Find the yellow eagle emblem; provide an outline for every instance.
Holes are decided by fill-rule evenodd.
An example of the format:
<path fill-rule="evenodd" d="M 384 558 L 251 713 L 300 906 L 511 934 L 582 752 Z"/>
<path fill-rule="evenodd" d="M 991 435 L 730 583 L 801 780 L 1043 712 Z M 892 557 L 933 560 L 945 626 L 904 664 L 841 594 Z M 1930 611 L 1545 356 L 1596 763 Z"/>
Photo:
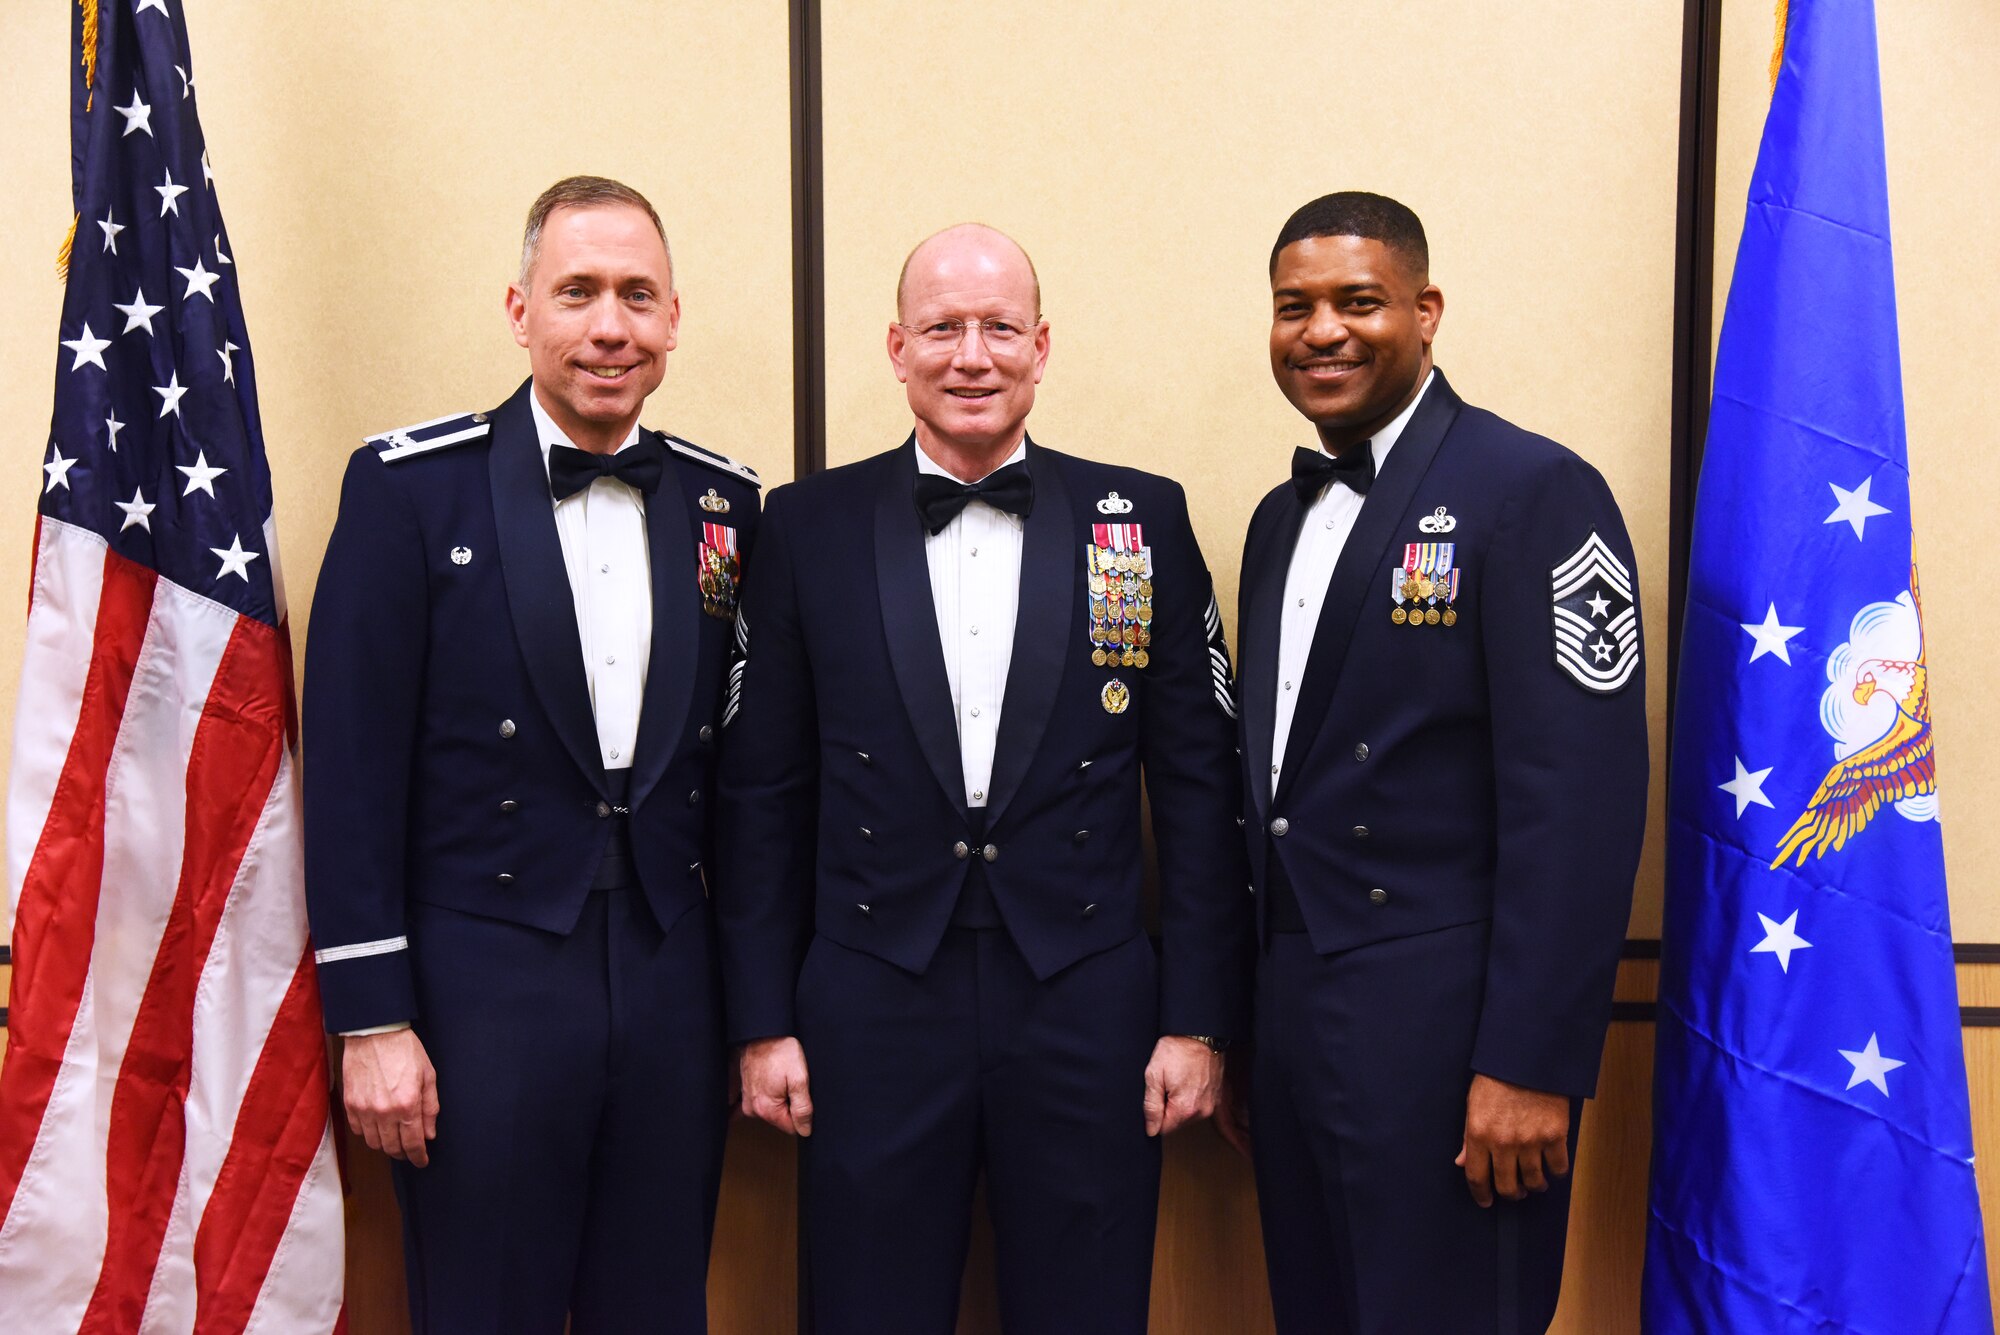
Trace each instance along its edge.
<path fill-rule="evenodd" d="M 1935 764 L 1927 682 L 1926 651 L 1919 637 L 1916 659 L 1867 658 L 1856 665 L 1852 695 L 1856 704 L 1867 705 L 1877 692 L 1895 692 L 1896 711 L 1887 729 L 1876 740 L 1834 764 L 1803 811 L 1780 842 L 1774 870 L 1796 857 L 1796 866 L 1840 848 L 1871 821 L 1883 805 L 1936 792 Z M 1921 602 L 1915 566 L 1911 570 L 1911 595 L 1921 638 Z"/>

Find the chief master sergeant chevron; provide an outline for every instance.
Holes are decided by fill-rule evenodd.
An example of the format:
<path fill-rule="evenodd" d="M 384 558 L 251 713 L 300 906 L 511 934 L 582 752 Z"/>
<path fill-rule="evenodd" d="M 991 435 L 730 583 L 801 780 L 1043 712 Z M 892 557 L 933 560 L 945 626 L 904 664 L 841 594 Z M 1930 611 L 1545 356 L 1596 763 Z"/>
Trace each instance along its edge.
<path fill-rule="evenodd" d="M 704 892 L 712 773 L 739 578 L 759 509 L 755 474 L 725 458 L 637 424 L 677 339 L 679 306 L 664 229 L 643 195 L 604 178 L 571 177 L 533 204 L 507 314 L 533 375 L 504 405 L 377 436 L 352 457 L 313 606 L 304 695 L 307 892 L 328 1028 L 344 1033 L 343 1098 L 354 1131 L 395 1160 L 414 1331 L 542 1334 L 706 1330 L 704 1278 L 720 1171 L 726 1089 L 712 920 Z"/>
<path fill-rule="evenodd" d="M 1578 1104 L 1595 1083 L 1644 822 L 1647 744 L 1633 553 L 1605 481 L 1576 454 L 1460 400 L 1431 360 L 1444 297 L 1430 281 L 1424 228 L 1406 206 L 1353 191 L 1313 200 L 1286 222 L 1271 253 L 1271 362 L 1280 390 L 1316 428 L 1318 448 L 1296 450 L 1291 476 L 1258 505 L 1246 541 L 1241 590 L 1245 821 L 1265 940 L 1259 961 L 1250 1119 L 1274 1308 L 1280 1335 L 1527 1335 L 1544 1330 L 1557 1302 Z"/>

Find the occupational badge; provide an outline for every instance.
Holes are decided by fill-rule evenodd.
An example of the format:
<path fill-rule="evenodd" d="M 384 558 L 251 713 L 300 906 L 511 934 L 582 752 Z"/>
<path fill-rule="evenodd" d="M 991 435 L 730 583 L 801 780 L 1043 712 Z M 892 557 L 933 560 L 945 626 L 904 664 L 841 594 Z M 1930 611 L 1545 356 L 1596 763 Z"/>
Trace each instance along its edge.
<path fill-rule="evenodd" d="M 736 529 L 728 525 L 704 521 L 697 553 L 697 577 L 704 613 L 721 620 L 730 620 L 736 612 L 740 571 Z"/>
<path fill-rule="evenodd" d="M 465 566 L 472 560 L 472 553 L 469 547 L 460 545 L 454 547 L 450 553 L 450 559 L 456 565 Z"/>
<path fill-rule="evenodd" d="M 706 495 L 701 498 L 698 503 L 702 510 L 712 513 L 730 513 L 731 505 L 729 500 L 719 495 L 715 489 L 709 488 Z"/>
<path fill-rule="evenodd" d="M 1601 694 L 1615 693 L 1628 683 L 1640 664 L 1638 617 L 1631 573 L 1594 530 L 1577 551 L 1554 567 L 1551 576 L 1555 665 L 1585 690 Z"/>
<path fill-rule="evenodd" d="M 1420 520 L 1418 526 L 1420 531 L 1426 534 L 1440 534 L 1455 531 L 1457 520 L 1454 516 L 1449 515 L 1445 506 L 1437 506 L 1432 514 Z"/>
<path fill-rule="evenodd" d="M 1126 712 L 1130 704 L 1130 688 L 1120 679 L 1115 677 L 1106 681 L 1100 693 L 1101 704 L 1108 714 L 1117 715 Z"/>
<path fill-rule="evenodd" d="M 1140 524 L 1105 524 L 1093 525 L 1092 541 L 1085 546 L 1086 585 L 1090 593 L 1089 639 L 1093 666 L 1143 669 L 1149 664 L 1153 610 L 1152 559 Z M 1112 494 L 1099 507 L 1116 500 L 1129 511 L 1131 504 Z M 1113 710 L 1107 698 L 1106 709 L 1118 713 L 1124 706 Z"/>
<path fill-rule="evenodd" d="M 1095 504 L 1099 513 L 1107 515 L 1116 515 L 1129 514 L 1133 509 L 1133 502 L 1129 499 L 1123 498 L 1114 490 Z"/>

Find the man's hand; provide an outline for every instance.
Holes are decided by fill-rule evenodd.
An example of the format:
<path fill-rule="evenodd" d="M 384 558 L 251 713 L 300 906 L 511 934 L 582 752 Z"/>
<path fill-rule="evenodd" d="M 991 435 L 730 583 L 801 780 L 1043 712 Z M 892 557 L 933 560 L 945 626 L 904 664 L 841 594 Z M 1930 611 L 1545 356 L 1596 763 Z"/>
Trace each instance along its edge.
<path fill-rule="evenodd" d="M 1463 1169 L 1470 1192 L 1480 1208 L 1491 1207 L 1496 1194 L 1514 1200 L 1548 1189 L 1548 1176 L 1566 1176 L 1570 1167 L 1567 1144 L 1570 1121 L 1570 1100 L 1564 1095 L 1533 1090 L 1475 1073 L 1469 1090 L 1463 1144 L 1455 1163 Z"/>
<path fill-rule="evenodd" d="M 1246 1159 L 1254 1159 L 1250 1137 L 1251 1116 L 1250 1103 L 1250 1066 L 1246 1054 L 1238 1050 L 1238 1060 L 1231 1062 L 1225 1061 L 1222 1092 L 1214 1114 L 1215 1125 L 1224 1140 Z"/>
<path fill-rule="evenodd" d="M 1172 1035 L 1160 1037 L 1145 1072 L 1144 1119 L 1148 1137 L 1170 1133 L 1186 1123 L 1210 1116 L 1215 1110 L 1222 1086 L 1224 1057 L 1196 1039 Z"/>
<path fill-rule="evenodd" d="M 741 1109 L 746 1116 L 762 1120 L 791 1135 L 810 1136 L 813 1116 L 806 1061 L 801 1044 L 794 1036 L 755 1040 L 744 1045 L 740 1055 Z"/>
<path fill-rule="evenodd" d="M 428 1142 L 435 1138 L 439 1103 L 435 1071 L 419 1038 L 412 1029 L 344 1038 L 342 1085 L 344 1104 L 350 1128 L 372 1148 L 422 1169 L 428 1162 Z"/>

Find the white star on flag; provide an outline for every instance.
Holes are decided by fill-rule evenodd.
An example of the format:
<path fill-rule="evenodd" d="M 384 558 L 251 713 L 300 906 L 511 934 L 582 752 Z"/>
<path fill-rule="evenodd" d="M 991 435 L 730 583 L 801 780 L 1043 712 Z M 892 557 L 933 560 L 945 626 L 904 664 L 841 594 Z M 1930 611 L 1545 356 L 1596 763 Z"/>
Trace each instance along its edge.
<path fill-rule="evenodd" d="M 104 232 L 104 243 L 103 250 L 117 255 L 116 236 L 125 229 L 125 225 L 114 223 L 115 211 L 107 207 L 107 216 L 97 224 Z"/>
<path fill-rule="evenodd" d="M 233 261 L 222 251 L 220 234 L 215 237 L 215 247 L 218 260 L 220 265 L 232 265 Z"/>
<path fill-rule="evenodd" d="M 113 308 L 127 317 L 127 323 L 121 333 L 128 333 L 141 326 L 149 335 L 153 334 L 152 317 L 164 308 L 159 305 L 150 304 L 145 300 L 142 288 L 135 292 L 135 297 L 130 304 L 113 303 Z"/>
<path fill-rule="evenodd" d="M 110 413 L 105 420 L 108 434 L 108 446 L 114 454 L 117 450 L 117 433 L 124 428 L 125 424 L 116 419 L 115 413 Z"/>
<path fill-rule="evenodd" d="M 170 374 L 170 380 L 168 386 L 154 386 L 154 391 L 162 396 L 163 400 L 158 417 L 164 418 L 170 413 L 180 417 L 180 401 L 187 391 L 188 387 L 179 386 L 177 369 Z"/>
<path fill-rule="evenodd" d="M 1837 501 L 1836 509 L 1822 522 L 1828 524 L 1845 521 L 1850 524 L 1857 539 L 1865 539 L 1864 526 L 1867 519 L 1890 513 L 1888 508 L 1875 503 L 1870 498 L 1871 478 L 1864 478 L 1856 489 L 1848 490 L 1829 483 Z"/>
<path fill-rule="evenodd" d="M 151 107 L 140 100 L 139 95 L 135 87 L 132 97 L 131 105 L 127 107 L 118 107 L 114 106 L 113 110 L 125 117 L 126 123 L 120 138 L 127 136 L 136 131 L 144 131 L 150 138 L 152 134 L 149 121 Z"/>
<path fill-rule="evenodd" d="M 214 479 L 226 473 L 228 468 L 208 466 L 205 459 L 205 451 L 198 451 L 196 463 L 191 466 L 176 466 L 177 470 L 182 472 L 189 478 L 183 496 L 192 495 L 198 488 L 213 497 L 217 496 L 212 484 Z"/>
<path fill-rule="evenodd" d="M 1746 769 L 1739 756 L 1734 759 L 1735 772 L 1734 779 L 1716 786 L 1721 790 L 1731 794 L 1736 804 L 1736 815 L 1739 819 L 1750 804 L 1772 807 L 1772 802 L 1762 793 L 1762 784 L 1775 767 L 1769 767 L 1753 772 Z"/>
<path fill-rule="evenodd" d="M 75 359 L 71 368 L 72 372 L 79 370 L 86 364 L 94 364 L 100 369 L 108 369 L 102 357 L 103 350 L 110 345 L 110 340 L 95 338 L 87 321 L 83 325 L 79 338 L 74 340 L 63 340 L 60 345 L 75 352 Z"/>
<path fill-rule="evenodd" d="M 232 548 L 226 549 L 211 548 L 212 553 L 221 559 L 223 565 L 216 576 L 218 580 L 229 574 L 236 574 L 248 583 L 247 569 L 249 561 L 257 559 L 259 553 L 242 549 L 239 535 L 232 538 Z"/>
<path fill-rule="evenodd" d="M 1870 1083 L 1886 1096 L 1890 1093 L 1885 1077 L 1888 1072 L 1906 1065 L 1906 1061 L 1884 1057 L 1879 1050 L 1877 1035 L 1872 1033 L 1865 1048 L 1859 1051 L 1839 1050 L 1841 1056 L 1848 1060 L 1854 1069 L 1845 1089 L 1851 1089 L 1864 1082 Z"/>
<path fill-rule="evenodd" d="M 187 280 L 188 286 L 183 300 L 190 300 L 198 294 L 209 300 L 213 304 L 214 298 L 210 290 L 219 279 L 220 275 L 205 270 L 201 259 L 198 255 L 196 264 L 192 269 L 175 266 L 177 271 Z"/>
<path fill-rule="evenodd" d="M 163 169 L 164 181 L 163 185 L 153 188 L 161 195 L 162 201 L 160 217 L 164 217 L 170 212 L 178 216 L 178 196 L 187 192 L 187 187 L 175 184 L 172 179 L 170 169 Z"/>
<path fill-rule="evenodd" d="M 167 16 L 168 12 L 165 7 L 164 0 L 137 0 L 134 12 L 135 16 L 149 9 L 157 9 L 163 16 Z"/>
<path fill-rule="evenodd" d="M 221 360 L 224 368 L 225 383 L 234 384 L 232 353 L 240 349 L 232 342 L 226 339 L 223 347 L 216 351 Z"/>
<path fill-rule="evenodd" d="M 42 466 L 48 475 L 44 491 L 45 496 L 59 485 L 69 490 L 67 472 L 78 460 L 74 458 L 66 458 L 61 455 L 59 445 L 51 443 L 51 460 Z"/>
<path fill-rule="evenodd" d="M 1804 627 L 1780 625 L 1774 602 L 1769 605 L 1766 619 L 1762 624 L 1739 623 L 1742 629 L 1753 637 L 1755 644 L 1749 661 L 1753 662 L 1768 654 L 1778 656 L 1787 666 L 1791 665 L 1788 648 L 1788 641 L 1803 631 Z"/>
<path fill-rule="evenodd" d="M 193 81 L 184 66 L 178 64 L 174 66 L 183 83 L 183 100 L 187 100 L 191 95 L 194 85 Z"/>
<path fill-rule="evenodd" d="M 214 176 L 208 150 L 204 148 L 201 159 L 201 165 L 205 184 L 212 189 L 214 182 Z"/>
<path fill-rule="evenodd" d="M 120 528 L 120 532 L 135 525 L 140 526 L 150 533 L 150 522 L 149 517 L 157 505 L 145 501 L 141 490 L 135 486 L 134 498 L 129 502 L 114 502 L 115 506 L 124 513 L 125 518 Z"/>
<path fill-rule="evenodd" d="M 1798 936 L 1795 931 L 1798 913 L 1796 909 L 1782 924 L 1759 912 L 1757 915 L 1766 932 L 1764 939 L 1751 948 L 1751 953 L 1772 953 L 1777 956 L 1782 972 L 1788 973 L 1791 954 L 1798 949 L 1810 948 L 1812 944 Z"/>

